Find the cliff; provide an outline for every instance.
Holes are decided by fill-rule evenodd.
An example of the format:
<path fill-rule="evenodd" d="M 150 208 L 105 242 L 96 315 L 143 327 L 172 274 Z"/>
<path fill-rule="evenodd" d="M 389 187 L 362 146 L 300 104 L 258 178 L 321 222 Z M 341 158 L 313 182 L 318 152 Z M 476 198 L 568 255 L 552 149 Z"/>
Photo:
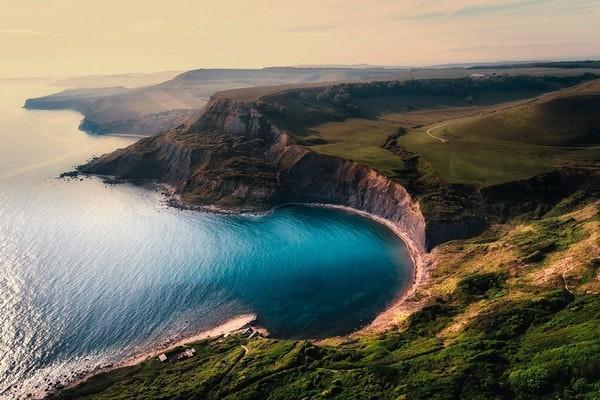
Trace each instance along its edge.
<path fill-rule="evenodd" d="M 131 82 L 125 76 L 117 81 L 129 87 L 85 87 L 70 89 L 43 97 L 28 99 L 25 103 L 25 108 L 34 109 L 71 109 L 82 113 L 85 117 L 80 127 L 84 131 L 97 134 L 124 133 L 150 135 L 178 126 L 191 114 L 206 104 L 212 94 L 225 90 L 251 87 L 296 84 L 308 84 L 317 82 L 357 80 L 394 76 L 406 71 L 402 69 L 388 69 L 375 67 L 362 69 L 350 68 L 309 68 L 278 67 L 258 69 L 202 69 L 187 71 L 163 82 L 140 87 L 132 87 L 136 80 L 134 75 Z M 76 80 L 65 84 L 80 83 Z"/>
<path fill-rule="evenodd" d="M 288 203 L 322 203 L 347 206 L 379 216 L 395 223 L 422 250 L 426 249 L 425 222 L 418 204 L 400 184 L 361 164 L 335 157 L 319 155 L 297 144 L 283 131 L 273 124 L 250 104 L 228 99 L 213 99 L 194 123 L 171 130 L 156 136 L 143 139 L 129 147 L 95 159 L 80 168 L 82 172 L 114 176 L 118 179 L 152 179 L 171 185 L 184 201 L 192 205 L 212 206 L 240 211 L 257 211 Z"/>
<path fill-rule="evenodd" d="M 519 215 L 539 216 L 548 211 L 563 199 L 579 191 L 588 192 L 596 186 L 597 175 L 584 168 L 562 168 L 529 178 L 481 188 L 471 185 L 446 183 L 439 179 L 415 179 L 409 169 L 403 172 L 407 179 L 402 175 L 391 178 L 364 164 L 339 157 L 316 153 L 297 143 L 295 137 L 282 128 L 277 118 L 262 111 L 264 104 L 260 102 L 246 102 L 216 95 L 190 123 L 149 138 L 145 138 L 130 146 L 93 160 L 80 168 L 81 172 L 113 176 L 118 179 L 135 180 L 155 180 L 172 185 L 177 195 L 187 204 L 239 211 L 262 211 L 286 203 L 320 203 L 346 206 L 381 217 L 395 224 L 422 252 L 446 241 L 473 237 L 494 223 L 500 223 Z"/>

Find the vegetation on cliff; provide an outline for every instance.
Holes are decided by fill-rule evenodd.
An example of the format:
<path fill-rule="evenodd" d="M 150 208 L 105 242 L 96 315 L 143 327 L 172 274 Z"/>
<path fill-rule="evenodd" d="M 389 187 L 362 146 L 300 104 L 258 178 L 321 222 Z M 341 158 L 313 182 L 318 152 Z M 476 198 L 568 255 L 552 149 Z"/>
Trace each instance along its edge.
<path fill-rule="evenodd" d="M 294 135 L 297 141 L 317 153 L 356 161 L 382 172 L 403 185 L 420 201 L 422 211 L 428 223 L 428 243 L 430 247 L 447 240 L 476 234 L 490 224 L 504 221 L 507 216 L 533 211 L 539 206 L 546 207 L 558 199 L 545 189 L 552 186 L 564 196 L 577 185 L 569 184 L 570 177 L 578 176 L 590 184 L 600 161 L 599 135 L 600 113 L 596 105 L 600 96 L 600 84 L 595 75 L 585 74 L 567 77 L 545 76 L 496 76 L 447 80 L 402 81 L 335 85 L 330 87 L 288 91 L 264 96 L 258 106 L 268 116 Z M 536 201 L 507 201 L 506 195 L 519 187 L 529 187 L 528 193 L 542 190 L 548 196 L 537 196 Z M 532 209 L 526 210 L 523 204 L 529 204 Z"/>
<path fill-rule="evenodd" d="M 600 219 L 596 202 L 567 211 L 571 206 L 566 201 L 535 222 L 516 221 L 491 229 L 475 239 L 448 243 L 436 249 L 430 284 L 410 300 L 425 304 L 419 312 L 399 317 L 396 328 L 385 333 L 336 338 L 316 342 L 257 338 L 244 339 L 241 334 L 192 344 L 198 355 L 188 360 L 162 363 L 155 359 L 94 377 L 84 384 L 61 393 L 57 398 L 123 399 L 127 398 L 286 399 L 487 399 L 596 398 L 600 393 L 600 332 L 596 327 L 600 324 L 599 245 Z"/>
<path fill-rule="evenodd" d="M 371 187 L 357 185 L 373 170 L 416 197 L 427 223 L 428 281 L 406 300 L 389 331 L 314 341 L 253 338 L 248 340 L 238 335 L 193 344 L 199 357 L 163 364 L 154 360 L 101 375 L 60 394 L 58 398 L 95 398 L 368 399 L 540 399 L 544 398 L 589 399 L 600 397 L 599 321 L 600 316 L 599 113 L 600 84 L 591 74 L 572 77 L 489 77 L 444 81 L 360 83 L 279 91 L 263 90 L 259 99 L 216 97 L 196 122 L 141 141 L 127 149 L 102 157 L 81 168 L 86 172 L 115 175 L 120 178 L 150 178 L 173 183 L 185 200 L 197 204 L 214 204 L 232 208 L 263 207 L 298 198 L 294 186 L 322 201 L 346 202 L 358 189 L 362 196 Z"/>

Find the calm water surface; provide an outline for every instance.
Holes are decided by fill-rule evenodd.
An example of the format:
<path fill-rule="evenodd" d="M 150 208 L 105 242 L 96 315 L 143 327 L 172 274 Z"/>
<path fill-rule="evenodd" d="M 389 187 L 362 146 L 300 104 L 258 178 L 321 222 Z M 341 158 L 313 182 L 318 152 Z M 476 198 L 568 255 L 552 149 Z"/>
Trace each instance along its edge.
<path fill-rule="evenodd" d="M 312 337 L 345 333 L 369 322 L 410 279 L 410 262 L 403 244 L 385 228 L 366 219 L 338 211 L 304 207 L 287 208 L 262 216 L 225 216 L 166 208 L 159 193 L 128 185 L 106 186 L 98 178 L 64 181 L 55 177 L 91 157 L 133 143 L 131 138 L 88 135 L 77 130 L 81 115 L 66 111 L 28 111 L 20 108 L 26 98 L 51 93 L 53 87 L 3 86 L 0 97 L 0 397 L 14 398 L 41 391 L 50 383 L 76 372 L 141 352 L 176 335 L 190 334 L 242 313 L 257 313 L 261 324 L 277 336 Z"/>

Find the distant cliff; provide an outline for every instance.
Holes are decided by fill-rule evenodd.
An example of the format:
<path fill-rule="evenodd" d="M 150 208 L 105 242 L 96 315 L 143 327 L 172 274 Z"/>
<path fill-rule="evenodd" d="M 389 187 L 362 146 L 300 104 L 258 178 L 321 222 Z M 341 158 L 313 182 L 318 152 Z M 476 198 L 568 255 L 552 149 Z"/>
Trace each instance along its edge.
<path fill-rule="evenodd" d="M 149 135 L 178 126 L 197 110 L 205 105 L 212 94 L 223 90 L 239 88 L 332 81 L 344 81 L 366 79 L 396 75 L 404 70 L 400 69 L 368 68 L 361 69 L 351 68 L 311 68 L 276 67 L 259 69 L 202 69 L 187 71 L 167 81 L 148 86 L 132 88 L 121 87 L 68 89 L 62 92 L 27 100 L 24 108 L 35 109 L 71 109 L 81 113 L 85 116 L 79 129 L 95 134 L 123 133 Z"/>

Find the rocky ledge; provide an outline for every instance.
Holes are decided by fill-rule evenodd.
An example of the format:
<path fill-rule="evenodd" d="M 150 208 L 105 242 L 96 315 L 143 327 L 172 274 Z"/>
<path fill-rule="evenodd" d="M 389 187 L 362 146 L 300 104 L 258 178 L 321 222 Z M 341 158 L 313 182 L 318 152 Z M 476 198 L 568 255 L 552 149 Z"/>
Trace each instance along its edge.
<path fill-rule="evenodd" d="M 128 147 L 95 159 L 80 168 L 80 172 L 113 176 L 118 179 L 137 180 L 156 180 L 170 185 L 184 202 L 199 206 L 214 206 L 235 211 L 263 211 L 285 203 L 320 203 L 346 206 L 378 216 L 395 224 L 422 251 L 426 249 L 425 222 L 419 206 L 402 185 L 363 165 L 339 158 L 320 155 L 294 143 L 290 136 L 272 123 L 251 104 L 230 99 L 214 98 L 193 122 L 155 136 L 143 139 Z"/>

